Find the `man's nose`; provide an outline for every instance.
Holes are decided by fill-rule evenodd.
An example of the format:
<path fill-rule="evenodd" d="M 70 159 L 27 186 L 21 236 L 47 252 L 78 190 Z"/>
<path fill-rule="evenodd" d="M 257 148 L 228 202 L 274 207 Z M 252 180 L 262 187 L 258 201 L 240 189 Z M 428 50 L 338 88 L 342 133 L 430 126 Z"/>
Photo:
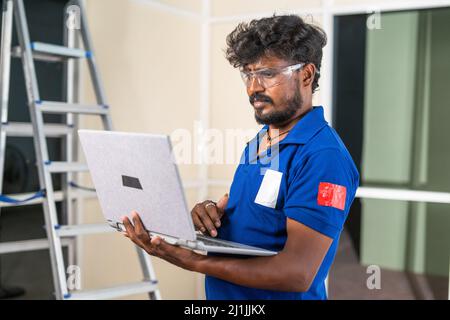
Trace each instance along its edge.
<path fill-rule="evenodd" d="M 247 88 L 247 92 L 249 96 L 250 96 L 257 92 L 261 92 L 265 90 L 263 86 L 262 87 L 257 77 L 252 77 L 249 85 Z"/>

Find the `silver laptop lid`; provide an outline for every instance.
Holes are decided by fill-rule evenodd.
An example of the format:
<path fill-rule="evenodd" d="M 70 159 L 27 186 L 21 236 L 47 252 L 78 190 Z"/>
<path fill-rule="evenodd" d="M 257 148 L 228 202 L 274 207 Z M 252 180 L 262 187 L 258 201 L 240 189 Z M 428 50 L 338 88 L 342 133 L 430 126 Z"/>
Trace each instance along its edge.
<path fill-rule="evenodd" d="M 133 209 L 138 212 L 144 224 L 149 231 L 187 240 L 195 240 L 195 231 L 185 199 L 183 190 L 177 167 L 172 154 L 169 136 L 163 135 L 128 133 L 106 131 L 78 130 L 80 140 L 104 216 L 108 220 L 121 222 L 121 217 L 125 215 L 129 216 Z"/>

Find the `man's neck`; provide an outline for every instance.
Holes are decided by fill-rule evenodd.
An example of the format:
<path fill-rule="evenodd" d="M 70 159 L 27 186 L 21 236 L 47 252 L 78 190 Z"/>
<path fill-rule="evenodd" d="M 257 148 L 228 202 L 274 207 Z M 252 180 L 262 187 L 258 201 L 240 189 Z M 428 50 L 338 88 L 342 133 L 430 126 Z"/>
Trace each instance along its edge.
<path fill-rule="evenodd" d="M 305 108 L 301 108 L 294 116 L 285 122 L 280 124 L 270 124 L 269 127 L 269 135 L 273 137 L 292 129 L 299 120 L 312 109 L 312 106 Z M 282 140 L 286 135 L 284 135 L 278 140 Z"/>

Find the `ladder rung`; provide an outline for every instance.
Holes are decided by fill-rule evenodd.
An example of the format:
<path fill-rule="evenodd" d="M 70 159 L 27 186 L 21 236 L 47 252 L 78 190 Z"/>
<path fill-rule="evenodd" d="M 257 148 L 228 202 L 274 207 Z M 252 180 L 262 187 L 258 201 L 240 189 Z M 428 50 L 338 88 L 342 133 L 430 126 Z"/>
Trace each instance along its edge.
<path fill-rule="evenodd" d="M 0 208 L 5 207 L 14 207 L 32 205 L 39 204 L 43 202 L 43 198 L 38 198 L 22 203 L 23 202 L 17 203 L 12 203 L 0 202 Z M 19 199 L 25 199 L 30 197 L 35 194 L 33 193 L 20 193 L 16 194 L 11 194 L 5 195 L 8 197 Z M 63 192 L 59 191 L 54 193 L 55 202 L 56 201 L 61 201 L 62 199 L 62 193 Z"/>
<path fill-rule="evenodd" d="M 57 234 L 61 237 L 69 237 L 83 235 L 105 233 L 117 232 L 117 231 L 105 223 L 101 224 L 95 224 L 73 225 L 69 225 L 59 226 L 56 230 Z"/>
<path fill-rule="evenodd" d="M 71 48 L 52 44 L 37 42 L 31 42 L 31 49 L 35 52 L 58 56 L 66 58 L 82 58 L 89 57 L 90 53 L 84 50 L 76 48 Z"/>
<path fill-rule="evenodd" d="M 43 202 L 43 198 L 38 198 L 29 201 L 25 203 L 10 203 L 0 202 L 0 208 L 7 207 L 15 207 L 22 206 L 39 204 Z M 75 199 L 79 196 L 83 198 L 96 198 L 96 192 L 89 192 L 82 190 L 70 190 L 71 199 Z M 24 199 L 29 197 L 33 195 L 33 193 L 24 193 L 20 194 L 11 194 L 6 196 L 20 199 Z M 64 200 L 62 191 L 56 191 L 52 194 L 54 194 L 54 200 L 59 202 Z"/>
<path fill-rule="evenodd" d="M 26 240 L 18 241 L 4 242 L 0 243 L 0 254 L 5 254 L 18 252 L 22 252 L 38 250 L 47 249 L 49 248 L 49 244 L 48 239 L 35 239 L 31 240 Z M 62 239 L 61 242 L 63 246 L 67 246 L 71 239 Z"/>
<path fill-rule="evenodd" d="M 9 123 L 1 124 L 8 136 L 21 137 L 33 137 L 34 133 L 31 123 L 12 122 L 14 123 Z M 47 137 L 58 137 L 72 133 L 74 133 L 74 128 L 67 125 L 59 124 L 44 124 L 44 132 Z"/>
<path fill-rule="evenodd" d="M 37 61 L 54 62 L 60 62 L 65 61 L 65 58 L 58 56 L 51 55 L 35 52 L 33 52 L 33 59 Z M 20 46 L 16 46 L 12 48 L 11 52 L 11 56 L 17 58 L 21 58 L 22 56 L 22 50 Z"/>
<path fill-rule="evenodd" d="M 95 114 L 100 115 L 108 113 L 108 107 L 101 105 L 89 105 L 73 104 L 61 102 L 45 101 L 37 101 L 36 104 L 42 112 L 51 113 L 67 113 L 90 114 Z"/>
<path fill-rule="evenodd" d="M 88 167 L 85 163 L 69 162 L 64 162 L 52 161 L 50 162 L 45 164 L 45 168 L 51 173 L 60 173 L 73 172 L 88 171 Z"/>
<path fill-rule="evenodd" d="M 66 300 L 97 300 L 108 299 L 126 296 L 136 294 L 152 292 L 158 290 L 157 286 L 157 282 L 149 281 L 144 281 L 140 282 L 120 285 L 112 287 L 94 290 L 89 290 L 77 292 L 72 293 L 65 297 Z"/>

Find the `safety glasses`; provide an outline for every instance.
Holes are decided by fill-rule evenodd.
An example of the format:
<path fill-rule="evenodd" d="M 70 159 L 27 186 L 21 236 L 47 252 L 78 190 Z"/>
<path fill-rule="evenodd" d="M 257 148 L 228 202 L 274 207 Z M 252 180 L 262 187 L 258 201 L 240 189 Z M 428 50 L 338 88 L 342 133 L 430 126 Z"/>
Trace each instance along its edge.
<path fill-rule="evenodd" d="M 260 86 L 264 88 L 268 88 L 276 86 L 290 79 L 292 75 L 293 71 L 301 69 L 306 63 L 298 63 L 298 64 L 277 68 L 266 68 L 255 71 L 240 71 L 241 77 L 245 85 L 248 87 L 251 85 L 253 77 L 257 80 Z"/>

